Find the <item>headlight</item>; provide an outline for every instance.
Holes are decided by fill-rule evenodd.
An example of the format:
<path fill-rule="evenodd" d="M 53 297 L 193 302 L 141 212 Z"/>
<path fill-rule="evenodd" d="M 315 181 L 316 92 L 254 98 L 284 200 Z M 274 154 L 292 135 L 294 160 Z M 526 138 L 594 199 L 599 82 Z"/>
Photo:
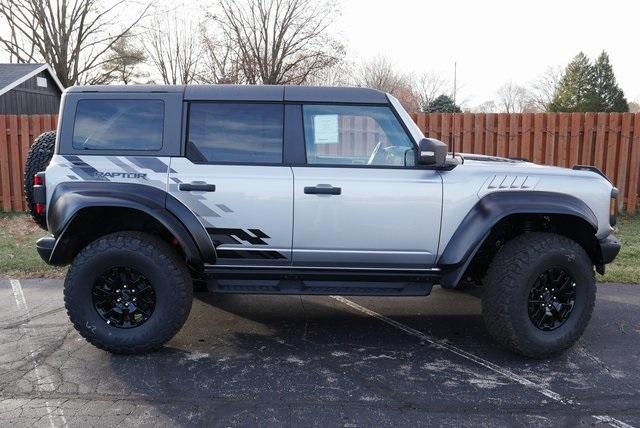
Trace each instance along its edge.
<path fill-rule="evenodd" d="M 611 226 L 615 226 L 617 221 L 618 211 L 618 196 L 619 192 L 617 188 L 614 187 L 611 192 L 610 201 L 610 224 Z"/>

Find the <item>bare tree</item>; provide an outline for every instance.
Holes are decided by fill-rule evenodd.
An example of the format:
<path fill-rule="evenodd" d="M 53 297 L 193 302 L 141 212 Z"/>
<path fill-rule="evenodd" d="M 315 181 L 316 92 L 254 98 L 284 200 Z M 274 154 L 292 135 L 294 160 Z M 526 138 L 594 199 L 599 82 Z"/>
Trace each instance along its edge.
<path fill-rule="evenodd" d="M 199 34 L 193 23 L 182 18 L 176 12 L 159 14 L 153 18 L 151 25 L 142 38 L 149 60 L 162 79 L 164 84 L 187 84 L 194 83 L 198 76 L 198 69 L 201 53 Z"/>
<path fill-rule="evenodd" d="M 530 85 L 531 88 L 529 92 L 529 104 L 538 111 L 546 111 L 548 106 L 554 98 L 561 78 L 563 74 L 563 70 L 562 67 L 556 66 L 550 66 L 534 81 Z"/>
<path fill-rule="evenodd" d="M 355 84 L 362 86 L 380 90 L 391 94 L 398 99 L 406 110 L 411 112 L 416 111 L 420 108 L 418 99 L 414 91 L 413 77 L 409 74 L 398 71 L 388 57 L 382 56 L 377 56 L 369 60 L 363 62 L 360 66 L 355 78 Z"/>
<path fill-rule="evenodd" d="M 201 25 L 202 61 L 202 66 L 198 76 L 198 81 L 202 83 L 225 84 L 235 84 L 244 83 L 239 65 L 239 61 L 237 53 L 227 38 L 208 29 L 205 25 Z"/>
<path fill-rule="evenodd" d="M 527 89 L 510 81 L 501 86 L 497 91 L 498 105 L 501 110 L 507 113 L 517 113 L 522 112 L 527 108 L 528 98 Z"/>
<path fill-rule="evenodd" d="M 423 111 L 439 96 L 444 94 L 449 95 L 447 87 L 450 83 L 440 75 L 434 72 L 427 72 L 420 75 L 415 79 L 414 78 L 413 90 L 420 108 Z"/>
<path fill-rule="evenodd" d="M 90 83 L 101 76 L 101 69 L 107 60 L 107 54 L 113 46 L 117 42 L 135 27 L 148 11 L 148 6 L 143 6 L 136 12 L 131 10 L 132 1 L 119 0 L 106 5 L 100 0 L 60 0 L 54 1 L 32 0 L 0 0 L 0 26 L 7 26 L 8 31 L 0 36 L 0 45 L 9 54 L 11 62 L 26 62 L 43 61 L 49 63 L 64 86 L 69 86 L 81 83 Z M 113 31 L 113 22 L 123 22 L 123 11 L 126 7 L 131 18 L 121 31 Z"/>
<path fill-rule="evenodd" d="M 332 66 L 325 69 L 310 78 L 306 83 L 313 86 L 353 86 L 357 84 L 354 78 L 353 72 L 357 67 L 352 61 L 342 60 Z"/>
<path fill-rule="evenodd" d="M 633 102 L 629 102 L 629 112 L 634 113 L 640 113 L 640 101 L 631 101 Z"/>
<path fill-rule="evenodd" d="M 360 66 L 359 71 L 356 77 L 356 83 L 361 86 L 376 89 L 393 94 L 401 90 L 406 90 L 411 88 L 411 76 L 400 72 L 396 69 L 390 59 L 384 56 L 377 56 L 373 58 L 365 61 Z"/>
<path fill-rule="evenodd" d="M 482 103 L 471 109 L 472 112 L 479 113 L 495 113 L 499 110 L 494 100 L 490 100 Z"/>
<path fill-rule="evenodd" d="M 332 1 L 304 0 L 249 0 L 242 2 L 231 0 L 218 0 L 219 13 L 213 17 L 221 26 L 224 35 L 235 52 L 242 78 L 246 83 L 279 84 L 301 84 L 306 82 L 313 76 L 336 63 L 345 54 L 342 44 L 330 35 L 330 27 L 337 14 L 337 9 Z"/>

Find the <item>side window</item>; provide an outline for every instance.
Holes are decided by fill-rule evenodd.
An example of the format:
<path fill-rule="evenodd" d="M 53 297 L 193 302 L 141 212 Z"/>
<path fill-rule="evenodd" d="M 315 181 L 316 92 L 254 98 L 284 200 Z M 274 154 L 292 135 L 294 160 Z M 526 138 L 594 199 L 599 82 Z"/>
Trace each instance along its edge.
<path fill-rule="evenodd" d="M 164 102 L 160 100 L 128 100 L 96 99 L 94 100 L 80 100 L 77 104 L 74 125 L 72 145 L 74 149 L 85 150 L 138 150 L 142 151 L 161 150 L 163 143 L 164 115 Z"/>
<path fill-rule="evenodd" d="M 194 161 L 207 162 L 263 164 L 281 164 L 283 160 L 283 122 L 284 106 L 279 104 L 221 103 L 192 103 L 190 106 L 187 151 L 187 157 Z"/>
<path fill-rule="evenodd" d="M 414 146 L 390 108 L 381 106 L 304 105 L 303 110 L 307 160 L 307 164 L 390 166 L 404 166 L 413 161 Z"/>

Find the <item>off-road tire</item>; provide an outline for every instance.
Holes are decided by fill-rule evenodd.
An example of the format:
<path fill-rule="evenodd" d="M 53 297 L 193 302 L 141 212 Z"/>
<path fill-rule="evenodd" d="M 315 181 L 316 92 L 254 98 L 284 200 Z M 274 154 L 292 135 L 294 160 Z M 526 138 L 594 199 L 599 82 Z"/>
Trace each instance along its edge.
<path fill-rule="evenodd" d="M 43 229 L 47 230 L 46 215 L 40 215 L 35 212 L 33 194 L 33 182 L 35 174 L 45 170 L 49 164 L 53 156 L 56 137 L 56 131 L 47 131 L 36 138 L 28 153 L 25 164 L 24 181 L 24 192 L 28 210 L 35 222 Z"/>
<path fill-rule="evenodd" d="M 67 273 L 64 286 L 64 299 L 68 315 L 76 330 L 89 342 L 99 348 L 112 353 L 121 354 L 138 354 L 156 350 L 173 337 L 182 327 L 188 316 L 192 305 L 193 287 L 190 274 L 185 264 L 168 244 L 155 236 L 138 232 L 117 232 L 100 238 L 89 244 L 76 256 Z M 94 307 L 92 297 L 92 287 L 99 275 L 114 266 L 123 266 L 135 269 L 148 277 L 154 289 L 156 300 L 155 307 L 150 317 L 142 324 L 132 328 L 120 328 L 107 324 Z"/>
<path fill-rule="evenodd" d="M 482 301 L 482 313 L 486 327 L 495 340 L 507 348 L 519 354 L 533 358 L 545 358 L 559 353 L 573 345 L 583 333 L 591 317 L 595 302 L 596 288 L 595 277 L 591 260 L 583 248 L 576 242 L 566 237 L 551 233 L 536 233 L 524 233 L 504 245 L 492 261 L 487 273 Z M 555 330 L 545 331 L 538 329 L 529 318 L 527 307 L 531 287 L 540 274 L 551 267 L 558 267 L 564 269 L 575 279 L 576 287 L 575 304 L 566 321 Z"/>

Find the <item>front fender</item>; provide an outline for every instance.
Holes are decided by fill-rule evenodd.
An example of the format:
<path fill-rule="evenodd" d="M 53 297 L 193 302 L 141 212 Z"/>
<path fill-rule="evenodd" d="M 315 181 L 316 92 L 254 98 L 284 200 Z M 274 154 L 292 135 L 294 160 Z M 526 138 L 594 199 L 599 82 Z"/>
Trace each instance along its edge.
<path fill-rule="evenodd" d="M 598 229 L 598 223 L 595 214 L 583 201 L 570 195 L 552 192 L 517 191 L 493 192 L 480 199 L 464 218 L 447 244 L 442 254 L 438 260 L 438 265 L 445 273 L 442 280 L 442 286 L 451 287 L 455 286 L 478 250 L 494 226 L 505 217 L 515 214 L 547 214 L 566 215 L 576 217 L 585 221 L 593 228 L 594 236 Z"/>

